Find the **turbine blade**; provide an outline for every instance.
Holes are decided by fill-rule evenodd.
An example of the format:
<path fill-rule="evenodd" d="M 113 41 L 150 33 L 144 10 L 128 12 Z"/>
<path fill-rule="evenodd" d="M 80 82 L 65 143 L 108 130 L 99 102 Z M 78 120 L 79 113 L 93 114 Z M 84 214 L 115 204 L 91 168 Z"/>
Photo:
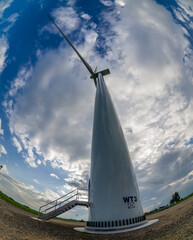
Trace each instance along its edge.
<path fill-rule="evenodd" d="M 95 74 L 97 71 L 97 65 L 94 71 Z"/>
<path fill-rule="evenodd" d="M 60 32 L 70 45 L 77 54 L 87 69 L 90 73 L 92 75 L 94 75 L 94 73 L 91 67 L 84 59 L 74 46 L 72 44 L 66 36 L 54 21 L 51 16 L 48 15 L 48 16 L 50 19 L 54 24 Z"/>

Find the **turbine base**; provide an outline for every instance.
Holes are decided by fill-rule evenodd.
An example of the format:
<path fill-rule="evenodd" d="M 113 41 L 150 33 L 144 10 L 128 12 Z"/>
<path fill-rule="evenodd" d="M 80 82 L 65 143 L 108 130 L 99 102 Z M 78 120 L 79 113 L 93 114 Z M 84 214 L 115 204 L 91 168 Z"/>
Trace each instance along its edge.
<path fill-rule="evenodd" d="M 101 229 L 91 228 L 85 227 L 87 228 L 83 228 L 77 227 L 73 229 L 80 232 L 81 232 L 93 234 L 114 234 L 128 232 L 138 230 L 142 228 L 148 227 L 149 226 L 159 221 L 158 219 L 153 219 L 155 220 L 151 220 L 147 221 L 147 220 L 142 223 L 135 224 L 132 226 L 127 227 L 127 226 L 122 227 L 108 228 L 104 229 L 106 228 Z"/>

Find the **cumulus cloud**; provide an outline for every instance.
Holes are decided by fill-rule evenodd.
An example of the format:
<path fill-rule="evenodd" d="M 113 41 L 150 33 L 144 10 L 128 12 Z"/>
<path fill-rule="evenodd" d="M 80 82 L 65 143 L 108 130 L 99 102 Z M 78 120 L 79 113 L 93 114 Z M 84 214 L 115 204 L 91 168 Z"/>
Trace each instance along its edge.
<path fill-rule="evenodd" d="M 34 182 L 38 184 L 40 184 L 40 183 L 37 179 L 33 179 Z"/>
<path fill-rule="evenodd" d="M 82 12 L 81 16 L 83 19 L 90 20 L 91 18 L 92 17 L 87 14 L 83 13 Z"/>
<path fill-rule="evenodd" d="M 0 55 L 0 74 L 3 71 L 6 65 L 6 62 L 5 62 L 7 55 L 6 57 L 6 53 L 9 47 L 8 41 L 6 36 L 5 33 L 12 27 L 16 20 L 18 16 L 18 14 L 16 13 L 12 15 L 7 19 L 6 20 L 2 20 L 2 22 L 8 22 L 8 24 L 6 28 L 1 31 L 5 34 L 1 34 L 0 37 L 0 44 L 1 48 Z M 14 0 L 2 0 L 0 3 L 0 20 L 3 16 L 3 14 L 5 10 L 6 9 L 10 6 L 13 1 Z"/>
<path fill-rule="evenodd" d="M 2 144 L 0 144 L 0 158 L 2 153 L 4 154 L 7 154 L 7 152 Z"/>
<path fill-rule="evenodd" d="M 18 181 L 10 176 L 6 173 L 1 171 L 0 176 L 1 181 L 0 182 L 1 187 L 1 191 L 21 203 L 31 207 L 35 209 L 39 209 L 40 206 L 59 197 L 59 195 L 55 193 L 50 189 L 45 189 L 44 192 L 39 192 L 38 189 L 37 191 L 33 185 L 29 185 L 22 182 Z"/>
<path fill-rule="evenodd" d="M 5 10 L 5 9 L 9 7 L 13 1 L 14 0 L 1 0 L 0 5 L 0 18 L 2 18 L 3 14 L 3 13 Z"/>
<path fill-rule="evenodd" d="M 14 97 L 17 93 L 20 90 L 24 87 L 26 83 L 30 78 L 32 74 L 32 67 L 28 66 L 29 67 L 24 66 L 26 67 L 22 67 L 18 73 L 17 76 L 11 84 L 11 87 L 8 94 L 10 97 Z"/>
<path fill-rule="evenodd" d="M 9 46 L 8 45 L 7 39 L 3 34 L 0 38 L 0 44 L 1 48 L 0 55 L 0 73 L 2 72 L 5 66 L 6 53 Z"/>
<path fill-rule="evenodd" d="M 11 23 L 15 23 L 15 22 L 17 19 L 19 15 L 18 13 L 15 13 L 13 14 L 7 18 L 7 21 Z"/>
<path fill-rule="evenodd" d="M 12 138 L 13 144 L 17 149 L 18 152 L 21 152 L 22 150 L 21 144 L 19 142 L 16 137 L 14 137 Z"/>
<path fill-rule="evenodd" d="M 54 168 L 61 167 L 65 170 L 77 171 L 76 170 L 84 171 L 82 167 L 77 167 L 75 160 L 89 158 L 92 123 L 92 113 L 91 111 L 94 98 L 93 94 L 94 88 L 90 81 L 91 90 L 87 92 L 87 86 L 89 86 L 89 82 L 85 75 L 85 69 L 80 64 L 71 52 L 69 54 L 70 49 L 61 49 L 54 51 L 50 51 L 40 58 L 38 64 L 34 69 L 33 74 L 23 70 L 19 72 L 18 76 L 13 83 L 5 104 L 7 108 L 7 112 L 10 118 L 10 130 L 19 137 L 24 149 L 28 151 L 23 153 L 26 161 L 33 167 L 37 167 L 38 155 L 43 156 L 45 160 L 49 160 Z M 10 100 L 13 96 L 17 99 L 17 104 L 13 106 L 9 104 Z M 70 59 L 62 57 L 65 55 L 68 56 L 73 55 Z M 27 85 L 23 84 L 30 80 L 27 78 L 31 79 Z M 17 90 L 23 88 L 22 93 Z M 84 163 L 82 166 L 89 168 Z M 56 66 L 53 70 L 52 65 Z M 83 77 L 77 78 L 78 75 Z M 86 130 L 90 127 L 90 131 Z"/>
<path fill-rule="evenodd" d="M 51 172 L 50 176 L 55 178 L 58 179 L 60 178 L 56 175 L 57 174 L 52 173 Z"/>
<path fill-rule="evenodd" d="M 124 7 L 126 3 L 125 4 L 125 0 L 115 0 L 115 3 L 121 6 L 122 7 Z"/>
<path fill-rule="evenodd" d="M 7 167 L 4 163 L 3 168 L 1 168 L 1 173 L 6 174 L 7 174 L 8 176 L 9 172 Z"/>
<path fill-rule="evenodd" d="M 177 0 L 178 5 L 179 5 L 186 15 L 184 15 L 184 18 L 188 19 L 187 18 L 188 16 L 193 17 L 193 2 L 190 0 Z"/>
<path fill-rule="evenodd" d="M 113 2 L 109 0 L 100 0 L 100 2 L 106 6 L 112 6 L 113 4 Z"/>
<path fill-rule="evenodd" d="M 0 144 L 0 158 L 3 152 L 3 154 L 7 154 L 7 152 L 2 144 Z M 2 128 L 1 124 L 2 122 L 0 117 L 0 135 L 4 135 L 4 130 Z M 4 168 L 4 171 L 7 171 L 6 165 Z"/>
<path fill-rule="evenodd" d="M 125 72 L 137 88 L 139 95 L 149 94 L 150 93 L 154 95 L 164 91 L 165 86 L 175 83 L 182 75 L 182 63 L 184 55 L 184 49 L 187 47 L 188 43 L 184 38 L 182 29 L 174 22 L 169 12 L 162 7 L 151 1 L 145 1 L 139 6 L 139 1 L 127 3 L 125 7 L 120 9 L 117 15 L 119 18 L 119 24 L 112 22 L 112 18 L 115 22 L 118 19 L 107 15 L 110 22 L 111 18 L 112 28 L 115 34 L 116 32 L 116 37 L 112 36 L 109 40 L 109 36 L 107 36 L 106 42 L 113 51 L 115 46 L 117 49 L 116 54 L 112 54 L 112 51 L 109 51 L 109 61 L 118 60 L 118 67 Z M 173 37 L 175 35 L 179 37 L 177 39 Z M 148 88 L 148 92 L 144 89 Z M 160 13 L 156 14 L 157 10 Z"/>
<path fill-rule="evenodd" d="M 64 27 L 69 31 L 75 30 L 78 26 L 79 25 L 79 21 L 78 17 L 76 13 L 73 9 L 72 7 L 66 7 L 68 8 L 63 7 L 59 7 L 61 8 L 58 8 L 52 12 L 52 16 L 56 19 L 57 24 L 62 27 Z"/>
<path fill-rule="evenodd" d="M 150 199 L 153 201 L 155 201 L 157 199 L 154 197 Z"/>
<path fill-rule="evenodd" d="M 6 19 L 5 18 L 3 22 L 9 23 L 8 24 L 3 30 L 4 33 L 8 32 L 11 27 L 13 26 L 17 19 L 18 19 L 19 15 L 18 13 L 15 13 L 11 15 L 11 16 Z"/>
<path fill-rule="evenodd" d="M 190 182 L 193 182 L 193 170 L 186 175 L 186 176 L 175 181 L 170 183 L 162 188 L 162 190 L 164 190 L 168 188 L 173 188 L 173 191 L 175 191 L 177 185 L 179 187 L 182 183 L 182 186 Z"/>
<path fill-rule="evenodd" d="M 80 20 L 77 14 L 72 7 L 68 6 L 70 7 L 61 7 L 54 9 L 51 13 L 51 15 L 56 23 L 65 34 L 68 34 L 75 30 L 79 27 L 79 22 Z M 50 23 L 43 28 L 42 31 L 48 31 L 56 34 L 60 34 L 59 32 L 53 24 L 51 21 Z M 85 16 L 87 17 L 86 14 Z"/>
<path fill-rule="evenodd" d="M 3 135 L 4 134 L 4 130 L 2 128 L 2 121 L 0 117 L 0 135 Z"/>

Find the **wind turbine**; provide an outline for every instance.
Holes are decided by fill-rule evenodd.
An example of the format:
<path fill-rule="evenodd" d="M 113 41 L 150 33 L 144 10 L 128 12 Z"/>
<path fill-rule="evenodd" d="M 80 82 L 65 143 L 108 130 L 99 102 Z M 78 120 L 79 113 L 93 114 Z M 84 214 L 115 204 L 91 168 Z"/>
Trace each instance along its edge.
<path fill-rule="evenodd" d="M 48 16 L 79 57 L 91 75 L 90 77 L 94 80 L 96 88 L 95 104 L 93 130 L 92 140 L 91 161 L 89 188 L 89 216 L 86 228 L 76 228 L 76 230 L 91 233 L 113 233 L 129 231 L 148 226 L 158 221 L 157 219 L 149 221 L 147 221 L 142 208 L 138 186 L 135 174 L 123 132 L 109 92 L 103 78 L 104 75 L 110 74 L 109 68 L 98 72 L 92 70 L 91 66 L 89 65 L 50 16 Z"/>

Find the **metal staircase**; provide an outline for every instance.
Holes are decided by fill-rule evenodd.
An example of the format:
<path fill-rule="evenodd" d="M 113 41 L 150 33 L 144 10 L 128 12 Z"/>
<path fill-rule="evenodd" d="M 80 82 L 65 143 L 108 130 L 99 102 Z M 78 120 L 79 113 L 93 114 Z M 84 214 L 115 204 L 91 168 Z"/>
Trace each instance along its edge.
<path fill-rule="evenodd" d="M 59 198 L 40 207 L 39 210 L 39 214 L 38 219 L 43 220 L 48 220 L 57 216 L 69 210 L 78 205 L 83 206 L 89 207 L 88 199 L 89 198 L 84 195 L 86 194 L 81 194 L 81 192 L 85 192 L 87 190 L 80 190 L 76 189 Z"/>

